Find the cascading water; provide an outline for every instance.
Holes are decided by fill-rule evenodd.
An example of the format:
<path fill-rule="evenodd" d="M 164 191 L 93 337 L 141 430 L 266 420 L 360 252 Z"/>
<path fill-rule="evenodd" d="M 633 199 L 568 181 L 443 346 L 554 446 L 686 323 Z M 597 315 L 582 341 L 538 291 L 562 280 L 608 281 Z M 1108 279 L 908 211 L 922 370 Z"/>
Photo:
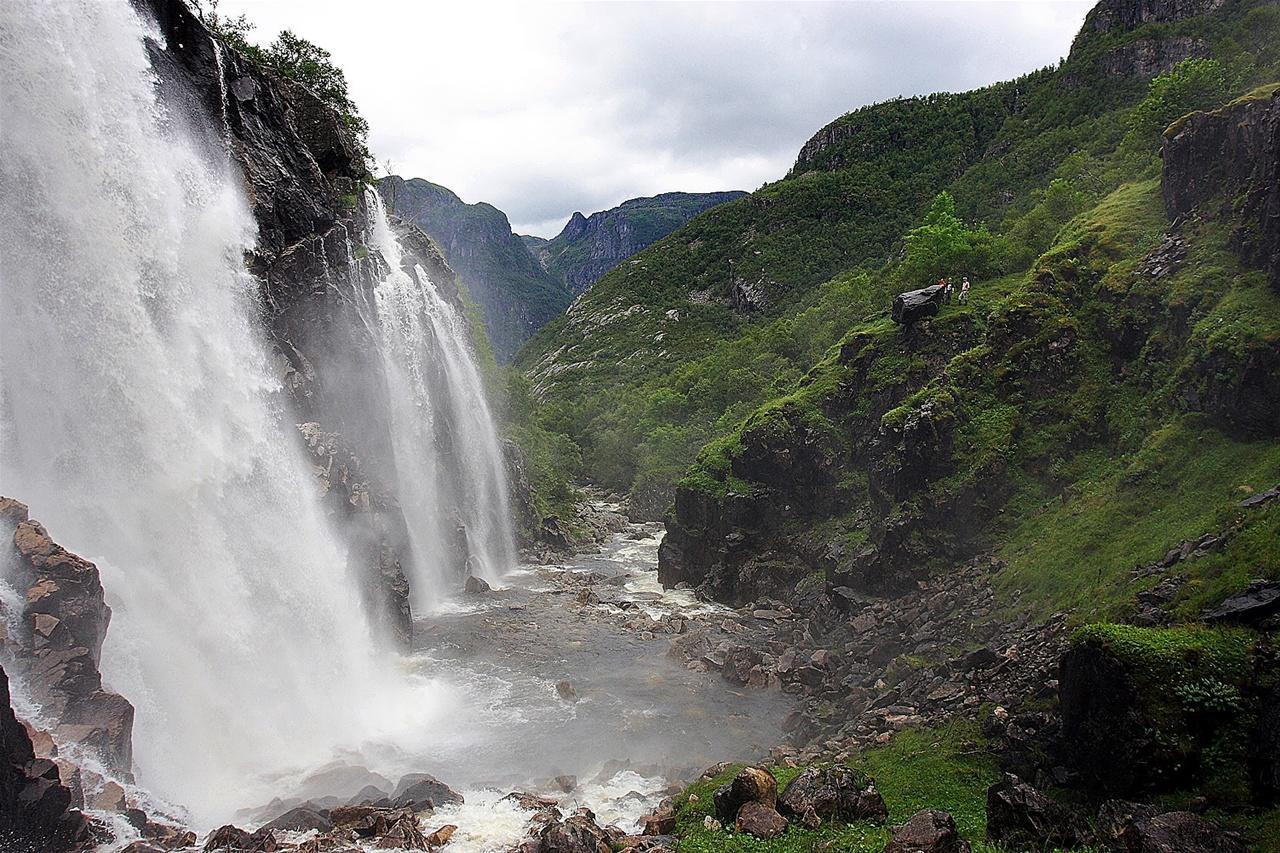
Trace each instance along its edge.
<path fill-rule="evenodd" d="M 495 582 L 515 562 L 504 467 L 499 442 L 469 343 L 466 324 L 419 265 L 404 269 L 404 253 L 390 226 L 379 195 L 371 191 L 366 194 L 371 216 L 372 247 L 380 253 L 390 270 L 376 288 L 377 319 L 382 335 L 384 368 L 391 394 L 391 419 L 400 503 L 408 521 L 415 552 L 415 571 L 411 582 L 417 608 L 429 608 L 445 590 L 456 589 L 461 579 L 453 573 L 450 556 L 461 550 L 468 555 L 466 571 Z"/>
<path fill-rule="evenodd" d="M 0 491 L 21 498 L 66 546 L 98 562 L 114 613 L 103 654 L 104 678 L 136 705 L 135 758 L 141 783 L 192 810 L 197 822 L 226 818 L 230 809 L 273 795 L 262 776 L 308 767 L 401 726 L 422 729 L 434 701 L 406 694 L 407 681 L 376 648 L 339 546 L 326 527 L 293 426 L 282 417 L 279 388 L 257 320 L 256 285 L 241 262 L 255 238 L 254 224 L 225 152 L 201 150 L 186 116 L 167 115 L 158 102 L 144 44 L 146 25 L 128 2 L 10 3 L 0 4 L 0 74 L 4 109 L 0 133 Z"/>

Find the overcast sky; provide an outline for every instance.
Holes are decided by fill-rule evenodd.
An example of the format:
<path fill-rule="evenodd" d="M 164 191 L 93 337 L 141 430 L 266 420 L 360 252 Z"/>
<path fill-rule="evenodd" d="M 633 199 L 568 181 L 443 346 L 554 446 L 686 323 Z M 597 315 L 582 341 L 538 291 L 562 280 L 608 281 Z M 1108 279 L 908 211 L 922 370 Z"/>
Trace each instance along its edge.
<path fill-rule="evenodd" d="M 469 202 L 488 201 L 506 212 L 517 232 L 554 236 L 575 209 L 589 214 L 633 197 L 668 191 L 750 190 L 786 174 L 802 144 L 828 121 L 859 106 L 897 96 L 971 89 L 1055 63 L 1064 56 L 1092 1 L 1041 2 L 673 3 L 444 3 L 396 0 L 220 0 L 222 13 L 246 13 L 257 26 L 254 39 L 264 43 L 286 27 L 328 49 L 346 73 L 352 97 L 371 126 L 370 145 L 380 166 L 389 160 L 395 173 L 440 182 Z"/>

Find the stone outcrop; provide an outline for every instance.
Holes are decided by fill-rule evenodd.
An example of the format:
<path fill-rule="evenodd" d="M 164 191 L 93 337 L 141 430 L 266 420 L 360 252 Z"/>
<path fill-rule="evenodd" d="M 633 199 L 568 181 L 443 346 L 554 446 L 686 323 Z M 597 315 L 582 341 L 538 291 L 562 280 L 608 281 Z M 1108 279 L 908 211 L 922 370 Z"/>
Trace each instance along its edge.
<path fill-rule="evenodd" d="M 36 756 L 28 732 L 16 717 L 11 705 L 8 675 L 0 667 L 0 849 L 33 853 L 60 853 L 90 840 L 89 823 L 80 811 L 72 807 L 72 792 L 60 781 L 58 765 L 54 761 Z"/>
<path fill-rule="evenodd" d="M 39 522 L 29 519 L 26 505 L 9 498 L 0 498 L 0 533 L 6 541 L 0 543 L 11 566 L 11 581 L 25 596 L 16 634 L 6 638 L 5 649 L 20 671 L 21 677 L 57 740 L 77 743 L 93 751 L 107 768 L 127 778 L 132 770 L 132 741 L 133 707 L 126 699 L 103 688 L 99 667 L 101 650 L 111 616 L 96 566 L 59 546 Z"/>
<path fill-rule="evenodd" d="M 1166 133 L 1162 153 L 1162 188 L 1166 209 L 1171 217 L 1184 217 L 1196 212 L 1208 216 L 1232 216 L 1238 224 L 1233 239 L 1247 262 L 1267 270 L 1273 288 L 1280 292 L 1280 87 L 1264 87 L 1218 110 L 1194 113 L 1175 123 Z"/>
<path fill-rule="evenodd" d="M 407 572 L 410 560 L 403 515 L 393 496 L 394 474 L 386 388 L 381 366 L 377 328 L 371 321 L 375 286 L 388 273 L 380 253 L 369 250 L 373 242 L 371 184 L 363 147 L 337 114 L 309 89 L 252 62 L 220 42 L 182 0 L 142 0 L 158 25 L 159 39 L 147 42 L 162 100 L 177 112 L 206 115 L 209 146 L 226 148 L 244 176 L 246 193 L 258 228 L 258 241 L 247 262 L 259 281 L 265 317 L 283 381 L 318 467 L 321 486 L 334 497 L 329 506 L 338 531 L 350 542 L 353 574 L 361 579 L 365 601 L 390 634 L 405 636 L 408 603 Z M 393 222 L 409 269 L 420 264 L 442 295 L 462 310 L 458 279 L 430 239 L 409 224 Z"/>

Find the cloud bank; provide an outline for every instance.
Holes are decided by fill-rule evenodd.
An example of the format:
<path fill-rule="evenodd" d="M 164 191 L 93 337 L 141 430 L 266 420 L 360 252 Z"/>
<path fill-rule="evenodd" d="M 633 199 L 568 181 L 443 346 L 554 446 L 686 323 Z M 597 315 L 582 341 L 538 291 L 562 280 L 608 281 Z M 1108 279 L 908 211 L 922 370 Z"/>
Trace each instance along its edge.
<path fill-rule="evenodd" d="M 517 232 L 553 236 L 576 209 L 589 214 L 633 197 L 668 191 L 750 190 L 784 175 L 804 141 L 830 120 L 859 106 L 899 96 L 970 89 L 1032 71 L 1063 57 L 1091 2 L 623 3 L 426 3 L 384 0 L 222 0 L 220 12 L 249 15 L 262 42 L 286 27 L 328 49 L 347 75 L 352 96 L 371 125 L 370 145 L 378 160 L 405 177 L 422 177 L 448 186 L 469 202 L 485 200 L 507 212 Z"/>

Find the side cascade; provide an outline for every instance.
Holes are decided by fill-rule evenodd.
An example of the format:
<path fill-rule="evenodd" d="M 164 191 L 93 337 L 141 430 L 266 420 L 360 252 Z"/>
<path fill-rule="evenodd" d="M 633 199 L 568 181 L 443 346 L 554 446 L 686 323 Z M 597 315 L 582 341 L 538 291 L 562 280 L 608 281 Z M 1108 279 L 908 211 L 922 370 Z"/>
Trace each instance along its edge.
<path fill-rule="evenodd" d="M 375 291 L 377 324 L 381 334 L 383 363 L 391 401 L 390 417 L 399 501 L 408 523 L 414 551 L 414 567 L 410 577 L 415 609 L 430 609 L 447 593 L 460 587 L 464 574 L 495 582 L 514 564 L 515 550 L 502 448 L 485 395 L 465 319 L 444 299 L 422 266 L 409 263 L 377 192 L 365 193 L 371 219 L 372 250 L 380 254 L 388 269 Z"/>

